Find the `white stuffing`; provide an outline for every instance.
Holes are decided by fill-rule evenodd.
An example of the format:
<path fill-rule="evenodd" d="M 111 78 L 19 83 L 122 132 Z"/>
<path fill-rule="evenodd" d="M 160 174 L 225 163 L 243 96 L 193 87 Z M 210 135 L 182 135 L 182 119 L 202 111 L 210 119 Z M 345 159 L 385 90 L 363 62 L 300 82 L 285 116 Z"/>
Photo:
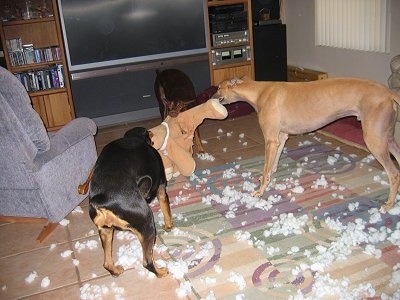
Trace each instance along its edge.
<path fill-rule="evenodd" d="M 176 289 L 176 293 L 179 298 L 183 298 L 188 296 L 192 293 L 191 292 L 192 287 L 190 281 L 183 281 L 185 282 L 180 282 L 180 286 Z"/>
<path fill-rule="evenodd" d="M 291 255 L 299 252 L 300 250 L 301 249 L 297 246 L 292 246 L 290 250 L 288 252 L 289 255 Z"/>
<path fill-rule="evenodd" d="M 82 250 L 86 249 L 93 250 L 98 248 L 98 241 L 96 240 L 86 240 L 88 241 L 81 242 L 77 241 L 74 246 L 75 248 L 78 252 L 79 254 Z"/>
<path fill-rule="evenodd" d="M 41 287 L 43 288 L 47 288 L 50 284 L 50 280 L 48 276 L 47 276 L 43 278 L 41 282 Z"/>
<path fill-rule="evenodd" d="M 214 277 L 207 277 L 209 276 L 200 278 L 200 281 L 203 283 L 208 286 L 209 285 L 215 285 L 217 283 L 217 279 Z"/>
<path fill-rule="evenodd" d="M 299 194 L 300 194 L 304 192 L 304 188 L 302 186 L 298 185 L 299 186 L 296 186 L 290 190 L 294 193 Z"/>
<path fill-rule="evenodd" d="M 188 232 L 182 230 L 176 227 L 174 227 L 170 232 L 166 232 L 163 234 L 167 235 L 171 235 L 176 236 L 186 237 L 193 240 L 198 243 L 202 242 L 201 241 L 201 238 L 198 236 L 191 234 Z"/>
<path fill-rule="evenodd" d="M 349 203 L 348 208 L 350 212 L 351 210 L 351 212 L 358 209 L 359 205 L 359 202 L 354 202 L 356 203 Z"/>
<path fill-rule="evenodd" d="M 74 266 L 79 266 L 80 262 L 78 259 L 73 259 L 72 261 Z"/>
<path fill-rule="evenodd" d="M 378 208 L 372 208 L 368 211 L 370 215 L 369 223 L 374 224 L 378 223 L 378 222 L 382 221 L 382 218 Z"/>
<path fill-rule="evenodd" d="M 214 265 L 214 271 L 219 274 L 220 273 L 222 273 L 222 267 L 219 265 Z"/>
<path fill-rule="evenodd" d="M 349 287 L 350 283 L 349 279 L 345 278 L 341 279 L 332 279 L 329 274 L 324 275 L 317 273 L 315 277 L 315 281 L 312 289 L 315 294 L 316 299 L 320 299 L 331 296 L 337 299 L 349 300 L 360 299 L 364 299 L 368 297 L 374 297 L 376 293 L 371 284 L 361 284 L 352 289 Z"/>
<path fill-rule="evenodd" d="M 104 284 L 102 285 L 97 285 L 86 283 L 80 288 L 80 298 L 84 300 L 100 299 L 107 298 L 109 298 L 107 296 L 111 293 L 115 294 L 114 295 L 114 299 L 124 299 L 123 296 L 125 292 L 124 288 L 120 287 L 114 282 L 112 282 L 110 286 Z"/>
<path fill-rule="evenodd" d="M 69 220 L 65 219 L 62 220 L 58 223 L 62 226 L 66 226 L 71 222 Z"/>
<path fill-rule="evenodd" d="M 400 284 L 400 263 L 397 263 L 393 268 L 393 272 L 391 276 L 390 283 L 392 285 Z"/>
<path fill-rule="evenodd" d="M 188 271 L 188 262 L 181 259 L 177 261 L 170 261 L 167 263 L 167 267 L 173 278 L 178 279 L 182 279 L 184 276 Z"/>
<path fill-rule="evenodd" d="M 216 299 L 214 291 L 211 290 L 211 292 L 210 290 L 206 297 L 201 299 L 202 300 L 216 300 L 217 298 Z"/>
<path fill-rule="evenodd" d="M 376 249 L 374 245 L 370 244 L 367 244 L 365 247 L 364 253 L 366 253 L 370 255 L 374 256 L 379 259 L 382 255 L 382 251 L 380 249 Z"/>
<path fill-rule="evenodd" d="M 278 217 L 274 217 L 272 223 L 268 223 L 267 226 L 271 228 L 266 230 L 262 233 L 265 237 L 274 236 L 280 234 L 287 236 L 291 234 L 301 234 L 303 231 L 303 227 L 307 224 L 308 216 L 304 215 L 297 217 L 294 216 L 293 213 L 283 213 Z"/>
<path fill-rule="evenodd" d="M 25 279 L 25 283 L 26 281 L 29 285 L 30 284 L 38 277 L 38 273 L 36 271 L 32 271 Z"/>
<path fill-rule="evenodd" d="M 242 290 L 246 288 L 246 282 L 244 278 L 241 274 L 234 272 L 230 272 L 228 279 L 228 281 L 229 281 L 236 284 L 238 286 L 239 290 Z"/>
<path fill-rule="evenodd" d="M 209 153 L 197 153 L 197 156 L 200 160 L 213 161 L 215 160 L 215 157 Z"/>
<path fill-rule="evenodd" d="M 70 257 L 73 252 L 72 250 L 66 250 L 61 253 L 61 257 L 65 258 Z"/>
<path fill-rule="evenodd" d="M 178 204 L 183 203 L 189 200 L 191 196 L 191 194 L 186 195 L 188 196 L 183 196 L 183 191 L 180 191 L 178 195 L 174 198 L 173 204 L 178 205 Z"/>
<path fill-rule="evenodd" d="M 340 156 L 339 154 L 334 154 L 334 156 L 328 156 L 327 161 L 329 165 L 333 166 L 338 160 Z"/>
<path fill-rule="evenodd" d="M 84 212 L 82 208 L 78 205 L 72 212 L 74 214 L 83 214 Z"/>
<path fill-rule="evenodd" d="M 119 247 L 117 252 L 118 260 L 116 261 L 116 265 L 120 265 L 125 269 L 134 265 L 138 267 L 138 269 L 143 268 L 142 265 L 142 248 L 140 242 L 136 239 L 132 240 L 129 244 L 123 245 Z"/>
<path fill-rule="evenodd" d="M 251 247 L 253 244 L 253 242 L 251 240 L 251 234 L 247 231 L 237 230 L 239 231 L 235 231 L 234 236 L 237 241 L 246 241 Z"/>
<path fill-rule="evenodd" d="M 279 247 L 267 246 L 265 249 L 270 257 L 271 256 L 272 256 L 280 252 L 280 248 Z"/>
<path fill-rule="evenodd" d="M 225 179 L 230 179 L 237 176 L 237 174 L 235 168 L 231 168 L 224 170 L 222 177 Z"/>
<path fill-rule="evenodd" d="M 298 144 L 299 147 L 310 145 L 312 145 L 312 142 L 307 140 L 303 141 L 300 141 Z"/>
<path fill-rule="evenodd" d="M 370 163 L 374 161 L 375 159 L 375 157 L 371 154 L 368 155 L 364 158 L 361 160 L 361 162 L 366 163 Z"/>
<path fill-rule="evenodd" d="M 324 175 L 320 175 L 322 176 L 314 181 L 313 182 L 312 188 L 315 189 L 319 188 L 320 187 L 324 188 L 324 189 L 328 187 L 328 183 Z"/>

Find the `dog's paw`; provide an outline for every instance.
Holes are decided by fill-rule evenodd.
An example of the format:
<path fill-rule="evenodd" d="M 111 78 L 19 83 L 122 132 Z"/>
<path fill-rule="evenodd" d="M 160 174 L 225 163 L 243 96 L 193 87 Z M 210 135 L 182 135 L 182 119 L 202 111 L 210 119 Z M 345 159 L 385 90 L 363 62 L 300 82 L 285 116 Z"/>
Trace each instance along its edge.
<path fill-rule="evenodd" d="M 168 269 L 166 268 L 157 268 L 157 271 L 156 276 L 159 278 L 167 276 L 169 273 Z"/>
<path fill-rule="evenodd" d="M 106 270 L 108 270 L 113 277 L 117 277 L 123 273 L 124 272 L 124 268 L 122 266 L 118 265 L 116 266 L 111 266 L 113 267 L 108 266 L 104 266 Z"/>
<path fill-rule="evenodd" d="M 384 204 L 386 205 L 382 205 L 379 211 L 380 211 L 381 214 L 385 214 L 390 210 L 392 209 L 393 205 L 392 205 Z"/>
<path fill-rule="evenodd" d="M 260 190 L 256 190 L 258 191 L 254 191 L 251 195 L 254 197 L 259 198 L 261 197 L 263 193 L 262 194 Z"/>
<path fill-rule="evenodd" d="M 169 225 L 168 226 L 166 225 L 164 226 L 164 230 L 167 232 L 171 231 L 173 227 L 173 224 Z"/>

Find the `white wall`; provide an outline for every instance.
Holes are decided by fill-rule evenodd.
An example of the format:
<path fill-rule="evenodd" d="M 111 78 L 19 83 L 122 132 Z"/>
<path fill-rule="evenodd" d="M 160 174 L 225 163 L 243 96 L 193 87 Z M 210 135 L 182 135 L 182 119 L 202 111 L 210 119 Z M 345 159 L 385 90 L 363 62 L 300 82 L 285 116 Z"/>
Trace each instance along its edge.
<path fill-rule="evenodd" d="M 391 0 L 391 28 L 390 53 L 380 53 L 324 47 L 316 47 L 314 43 L 314 0 L 284 0 L 283 4 L 284 21 L 287 26 L 287 56 L 288 64 L 327 72 L 329 77 L 336 77 L 347 76 L 365 78 L 373 80 L 387 85 L 387 80 L 390 74 L 390 61 L 393 56 L 400 54 L 400 0 Z"/>

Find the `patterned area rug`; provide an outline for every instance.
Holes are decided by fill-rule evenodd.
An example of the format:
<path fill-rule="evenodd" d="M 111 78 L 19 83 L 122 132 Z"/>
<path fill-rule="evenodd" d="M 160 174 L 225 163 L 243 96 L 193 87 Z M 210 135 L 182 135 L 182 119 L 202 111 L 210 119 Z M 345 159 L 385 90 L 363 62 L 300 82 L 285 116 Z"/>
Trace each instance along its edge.
<path fill-rule="evenodd" d="M 193 299 L 309 299 L 331 298 L 336 299 L 356 299 L 378 297 L 382 299 L 400 299 L 400 208 L 398 204 L 388 213 L 382 215 L 379 211 L 380 205 L 385 202 L 388 194 L 387 178 L 372 157 L 367 155 L 361 157 L 342 149 L 341 143 L 324 142 L 324 138 L 317 134 L 304 135 L 301 142 L 292 149 L 286 148 L 281 158 L 272 183 L 261 199 L 252 198 L 251 192 L 258 187 L 258 181 L 264 162 L 263 156 L 198 171 L 189 179 L 180 178 L 171 185 L 169 192 L 175 227 L 171 232 L 163 232 L 162 227 L 163 220 L 160 212 L 155 213 L 159 239 L 166 246 L 171 257 L 168 269 L 181 283 L 176 295 Z"/>

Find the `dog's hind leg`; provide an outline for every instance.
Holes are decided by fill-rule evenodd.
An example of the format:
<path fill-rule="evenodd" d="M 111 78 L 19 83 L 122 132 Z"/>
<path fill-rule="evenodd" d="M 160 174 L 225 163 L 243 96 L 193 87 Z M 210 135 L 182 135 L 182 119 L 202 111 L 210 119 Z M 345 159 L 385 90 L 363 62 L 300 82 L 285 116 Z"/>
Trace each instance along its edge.
<path fill-rule="evenodd" d="M 166 186 L 164 185 L 160 185 L 157 192 L 157 197 L 159 201 L 161 210 L 163 214 L 164 218 L 164 224 L 165 222 L 164 229 L 167 231 L 171 230 L 173 226 L 172 218 L 171 216 L 171 212 L 168 194 L 166 192 Z"/>
<path fill-rule="evenodd" d="M 381 124 L 387 124 L 387 119 L 383 121 L 375 118 L 371 118 L 374 120 L 373 124 L 363 124 L 364 130 L 364 140 L 369 150 L 383 167 L 387 174 L 390 188 L 387 202 L 381 206 L 381 212 L 384 213 L 391 209 L 394 205 L 400 182 L 400 175 L 399 171 L 394 164 L 390 156 L 391 151 L 397 160 L 399 156 L 399 148 L 393 137 L 393 130 L 389 130 Z"/>
<path fill-rule="evenodd" d="M 112 255 L 112 248 L 114 229 L 113 227 L 100 227 L 99 229 L 99 233 L 103 248 L 104 252 L 104 263 L 103 265 L 105 269 L 109 271 L 112 275 L 116 277 L 123 273 L 124 271 L 123 267 L 118 265 L 116 266 L 115 267 Z"/>
<path fill-rule="evenodd" d="M 388 145 L 389 149 L 389 152 L 393 155 L 397 162 L 400 168 L 400 147 L 394 137 L 389 141 Z"/>
<path fill-rule="evenodd" d="M 143 266 L 148 270 L 153 273 L 158 277 L 165 277 L 168 273 L 168 268 L 159 268 L 154 264 L 153 249 L 155 244 L 156 238 L 156 230 L 153 215 L 150 208 L 148 208 L 148 213 L 146 218 L 147 220 L 145 224 L 139 228 L 134 231 L 138 238 L 141 244 L 143 252 Z"/>
<path fill-rule="evenodd" d="M 115 227 L 121 228 L 125 228 L 127 223 L 119 218 L 112 212 L 107 209 L 103 208 L 95 209 L 90 202 L 89 214 L 92 220 L 97 227 L 99 232 L 99 234 L 104 252 L 104 262 L 103 267 L 107 270 L 114 276 L 118 276 L 124 272 L 123 266 L 116 265 L 115 267 L 112 255 L 112 251 L 114 230 Z M 102 197 L 98 195 L 97 197 Z M 92 198 L 91 200 L 96 199 Z"/>

